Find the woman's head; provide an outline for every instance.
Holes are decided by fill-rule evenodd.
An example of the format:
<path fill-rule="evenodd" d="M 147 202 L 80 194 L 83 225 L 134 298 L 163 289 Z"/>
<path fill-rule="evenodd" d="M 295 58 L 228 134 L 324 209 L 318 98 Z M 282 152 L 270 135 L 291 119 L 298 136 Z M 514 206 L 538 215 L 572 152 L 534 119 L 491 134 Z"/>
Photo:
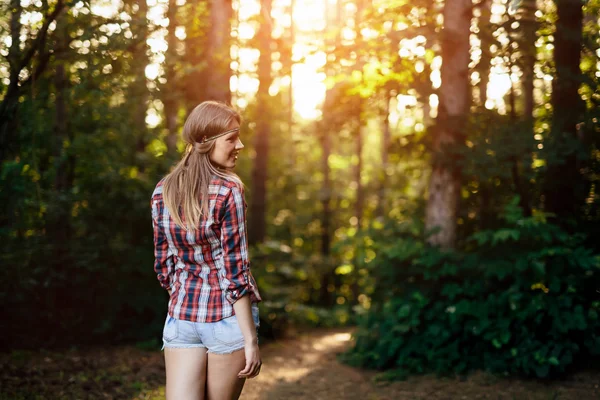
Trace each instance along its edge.
<path fill-rule="evenodd" d="M 223 103 L 212 101 L 206 101 L 195 107 L 186 120 L 183 130 L 183 139 L 188 145 L 184 156 L 171 173 L 166 176 L 163 186 L 163 197 L 166 205 L 175 222 L 182 228 L 193 229 L 199 225 L 201 215 L 208 212 L 208 203 L 203 200 L 208 198 L 208 188 L 213 175 L 231 179 L 242 184 L 238 176 L 232 171 L 236 164 L 237 154 L 244 147 L 239 137 L 239 132 L 241 117 L 237 111 Z"/>
<path fill-rule="evenodd" d="M 223 169 L 232 169 L 235 165 L 235 155 L 244 147 L 239 138 L 239 130 L 241 118 L 238 112 L 223 103 L 212 101 L 206 101 L 195 107 L 186 120 L 183 131 L 183 140 L 191 146 L 191 155 L 195 151 L 199 154 L 208 154 L 209 160 L 213 163 L 215 167 Z"/>

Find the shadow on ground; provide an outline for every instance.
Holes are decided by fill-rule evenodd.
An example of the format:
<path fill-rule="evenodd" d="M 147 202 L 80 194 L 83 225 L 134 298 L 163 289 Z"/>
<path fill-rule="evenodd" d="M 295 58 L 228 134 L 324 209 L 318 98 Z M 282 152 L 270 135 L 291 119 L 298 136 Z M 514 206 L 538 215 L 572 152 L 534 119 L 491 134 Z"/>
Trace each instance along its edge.
<path fill-rule="evenodd" d="M 376 372 L 353 368 L 339 363 L 335 356 L 351 345 L 351 329 L 337 329 L 315 330 L 266 344 L 260 348 L 264 366 L 258 378 L 246 381 L 241 400 L 333 400 L 337 399 L 360 400 L 517 399 L 539 399 L 588 400 L 600 398 L 600 374 L 596 371 L 583 371 L 565 380 L 546 383 L 516 379 L 504 379 L 480 372 L 473 373 L 465 380 L 424 376 L 415 376 L 400 382 L 379 382 L 375 380 Z M 131 346 L 84 349 L 61 352 L 40 351 L 36 352 L 14 351 L 9 354 L 0 354 L 0 400 L 47 399 L 94 399 L 153 400 L 164 399 L 164 361 L 162 352 L 143 350 Z"/>

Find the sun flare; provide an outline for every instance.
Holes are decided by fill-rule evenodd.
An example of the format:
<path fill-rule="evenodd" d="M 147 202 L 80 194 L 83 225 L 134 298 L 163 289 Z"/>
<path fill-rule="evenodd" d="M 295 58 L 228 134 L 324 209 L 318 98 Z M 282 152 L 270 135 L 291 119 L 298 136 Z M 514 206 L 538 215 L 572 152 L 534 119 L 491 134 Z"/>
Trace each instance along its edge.
<path fill-rule="evenodd" d="M 268 91 L 273 97 L 283 90 L 292 90 L 294 112 L 300 118 L 306 120 L 318 119 L 322 114 L 321 109 L 326 93 L 325 74 L 323 70 L 328 55 L 323 51 L 324 37 L 328 29 L 327 20 L 326 2 L 321 0 L 293 0 L 293 10 L 291 10 L 292 0 L 274 0 L 271 16 L 273 37 L 281 41 L 290 40 L 287 36 L 293 22 L 294 42 L 291 46 L 292 75 L 276 77 Z M 260 85 L 256 73 L 260 50 L 243 46 L 255 37 L 258 26 L 255 19 L 260 12 L 260 2 L 255 0 L 234 1 L 235 19 L 232 35 L 235 43 L 231 49 L 231 68 L 233 73 L 229 83 L 236 105 L 243 109 L 252 101 Z M 490 71 L 486 108 L 496 108 L 501 113 L 505 113 L 504 95 L 510 90 L 511 79 L 501 65 L 495 65 Z M 147 40 L 151 55 L 151 62 L 146 69 L 146 76 L 149 81 L 164 79 L 162 65 L 167 47 L 165 29 L 158 29 Z M 415 60 L 415 72 L 424 73 L 427 39 L 420 35 L 413 38 L 403 38 L 400 43 L 399 56 Z M 166 0 L 147 0 L 149 23 L 161 27 L 167 27 Z M 401 93 L 396 100 L 398 109 L 392 111 L 391 119 L 396 120 L 402 119 L 402 125 L 406 126 L 407 120 L 413 125 L 415 116 L 410 114 L 404 105 L 408 101 L 417 103 L 414 93 Z M 103 0 L 92 7 L 92 12 L 108 17 L 115 14 L 119 0 Z M 440 69 L 443 61 L 439 55 L 433 58 L 429 78 L 433 88 L 439 88 L 441 84 Z M 375 39 L 378 33 L 375 29 L 364 28 L 360 31 L 364 40 Z M 425 118 L 437 116 L 437 97 L 429 99 L 429 113 Z M 354 40 L 356 33 L 347 27 L 341 34 L 348 40 Z M 287 60 L 273 60 L 273 72 L 279 71 Z M 148 114 L 148 120 L 155 126 L 161 121 L 158 114 Z M 177 38 L 185 38 L 185 27 L 177 27 Z M 474 51 L 472 61 L 477 62 L 482 51 Z"/>

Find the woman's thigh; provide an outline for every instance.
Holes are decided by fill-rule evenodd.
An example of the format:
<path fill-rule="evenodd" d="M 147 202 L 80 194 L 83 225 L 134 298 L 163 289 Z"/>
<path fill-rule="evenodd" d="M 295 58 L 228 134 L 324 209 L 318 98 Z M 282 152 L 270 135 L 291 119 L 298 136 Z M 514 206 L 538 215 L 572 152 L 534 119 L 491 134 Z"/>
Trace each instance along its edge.
<path fill-rule="evenodd" d="M 165 357 L 166 377 L 166 400 L 204 400 L 204 395 L 206 386 L 207 364 L 207 349 L 202 347 L 188 348 L 172 348 L 166 347 L 164 350 Z"/>
<path fill-rule="evenodd" d="M 245 378 L 238 378 L 239 372 L 243 370 L 245 366 L 245 353 L 243 348 L 228 354 L 220 354 L 208 353 L 207 388 L 207 400 L 237 400 L 241 393 L 245 382 Z"/>

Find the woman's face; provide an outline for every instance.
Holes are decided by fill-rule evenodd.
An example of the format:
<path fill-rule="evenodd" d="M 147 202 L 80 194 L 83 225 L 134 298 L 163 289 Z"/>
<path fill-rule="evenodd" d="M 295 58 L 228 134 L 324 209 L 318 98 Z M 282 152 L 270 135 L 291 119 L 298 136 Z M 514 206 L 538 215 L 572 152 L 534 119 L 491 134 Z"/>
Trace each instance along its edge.
<path fill-rule="evenodd" d="M 212 163 L 219 167 L 227 169 L 233 169 L 236 165 L 237 156 L 240 150 L 244 148 L 244 146 L 239 137 L 239 124 L 237 121 L 233 120 L 227 128 L 229 130 L 237 128 L 238 130 L 221 137 L 217 138 L 214 146 L 209 154 L 209 158 Z"/>

